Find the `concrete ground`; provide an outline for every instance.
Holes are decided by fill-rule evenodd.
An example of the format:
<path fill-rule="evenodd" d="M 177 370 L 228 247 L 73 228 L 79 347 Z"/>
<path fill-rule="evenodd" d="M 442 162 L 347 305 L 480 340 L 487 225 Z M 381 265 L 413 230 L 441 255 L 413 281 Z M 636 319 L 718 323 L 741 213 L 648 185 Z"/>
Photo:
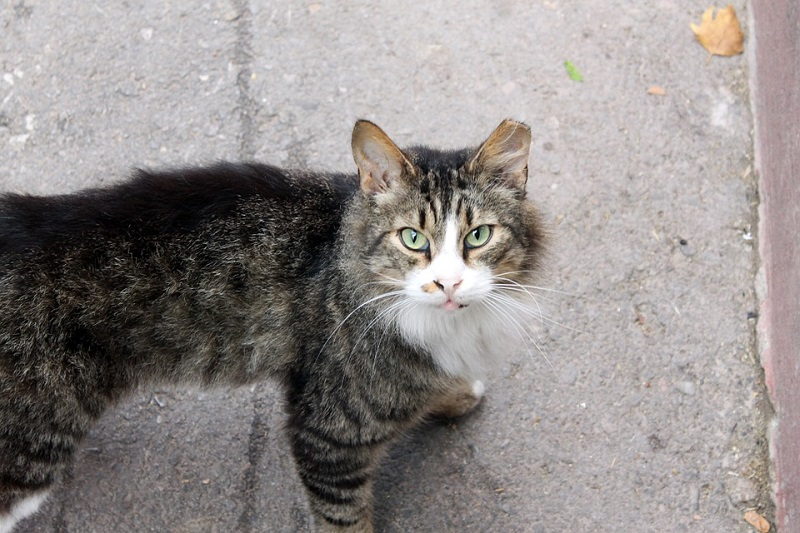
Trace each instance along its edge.
<path fill-rule="evenodd" d="M 753 153 L 749 55 L 711 59 L 689 30 L 705 8 L 689 0 L 609 0 L 604 2 L 443 0 L 428 3 L 216 0 L 176 2 L 130 0 L 123 2 L 3 0 L 0 19 L 0 189 L 50 194 L 118 181 L 134 166 L 161 166 L 255 158 L 282 165 L 354 171 L 348 140 L 356 117 L 372 118 L 400 143 L 429 143 L 452 147 L 479 143 L 505 116 L 525 120 L 534 131 L 530 192 L 552 220 L 556 237 L 550 284 L 558 292 L 542 301 L 549 314 L 529 352 L 516 354 L 492 377 L 484 406 L 464 420 L 422 428 L 394 450 L 377 483 L 378 531 L 643 532 L 750 532 L 742 515 L 752 508 L 773 521 L 766 428 L 771 413 L 756 349 L 757 190 Z M 228 392 L 144 390 L 104 417 L 85 444 L 70 475 L 36 517 L 22 524 L 21 532 L 204 531 L 306 531 L 310 523 L 282 430 L 281 399 L 273 384 Z M 733 0 L 748 33 L 748 7 L 744 0 Z M 563 64 L 569 60 L 585 81 L 572 81 Z M 665 95 L 647 94 L 653 85 L 665 89 Z"/>

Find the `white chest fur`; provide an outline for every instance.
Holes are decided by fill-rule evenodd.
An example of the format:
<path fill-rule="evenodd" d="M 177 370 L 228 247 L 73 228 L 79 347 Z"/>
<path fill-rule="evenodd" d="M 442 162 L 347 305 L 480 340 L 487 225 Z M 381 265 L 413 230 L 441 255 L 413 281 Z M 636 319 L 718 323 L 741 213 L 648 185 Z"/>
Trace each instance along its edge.
<path fill-rule="evenodd" d="M 454 376 L 461 376 L 471 380 L 482 379 L 488 371 L 510 354 L 519 349 L 523 345 L 527 335 L 517 318 L 482 304 L 477 303 L 460 310 L 449 312 L 429 306 L 416 306 L 398 315 L 396 323 L 401 333 L 407 341 L 430 352 L 436 363 L 446 372 Z"/>

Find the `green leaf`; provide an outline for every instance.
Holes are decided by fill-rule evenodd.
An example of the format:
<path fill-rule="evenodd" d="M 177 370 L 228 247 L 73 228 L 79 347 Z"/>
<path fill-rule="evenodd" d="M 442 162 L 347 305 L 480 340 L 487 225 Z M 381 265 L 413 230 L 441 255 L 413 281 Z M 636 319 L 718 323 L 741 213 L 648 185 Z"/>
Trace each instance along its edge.
<path fill-rule="evenodd" d="M 567 60 L 565 64 L 566 69 L 569 76 L 572 80 L 580 82 L 584 81 L 582 76 L 575 66 L 571 62 Z"/>

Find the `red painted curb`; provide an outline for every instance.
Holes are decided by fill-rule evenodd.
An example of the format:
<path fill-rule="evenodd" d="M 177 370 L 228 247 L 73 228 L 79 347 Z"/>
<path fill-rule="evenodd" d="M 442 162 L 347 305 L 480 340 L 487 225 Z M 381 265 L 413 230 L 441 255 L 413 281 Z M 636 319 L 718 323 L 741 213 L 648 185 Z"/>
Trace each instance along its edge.
<path fill-rule="evenodd" d="M 760 252 L 766 284 L 766 293 L 761 309 L 759 328 L 762 344 L 762 361 L 771 398 L 776 411 L 776 422 L 771 433 L 770 446 L 774 469 L 774 489 L 777 527 L 782 532 L 800 531 L 800 4 L 795 0 L 752 0 L 751 7 L 753 12 L 755 53 L 753 96 L 756 132 L 756 159 L 759 172 L 760 206 Z"/>

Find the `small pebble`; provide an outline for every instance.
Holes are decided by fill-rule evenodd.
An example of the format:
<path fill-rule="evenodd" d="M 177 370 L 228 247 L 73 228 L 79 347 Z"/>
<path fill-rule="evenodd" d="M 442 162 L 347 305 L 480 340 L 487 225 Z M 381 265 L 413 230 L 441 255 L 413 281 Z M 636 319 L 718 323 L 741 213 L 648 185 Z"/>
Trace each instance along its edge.
<path fill-rule="evenodd" d="M 692 484 L 689 488 L 689 496 L 690 510 L 695 513 L 699 512 L 700 496 L 700 491 L 698 487 Z"/>
<path fill-rule="evenodd" d="M 573 385 L 577 380 L 579 375 L 579 371 L 577 367 L 573 364 L 567 364 L 561 372 L 559 376 L 559 382 L 566 385 Z"/>
<path fill-rule="evenodd" d="M 731 502 L 738 506 L 746 506 L 751 504 L 757 500 L 759 494 L 756 485 L 748 478 L 740 476 L 729 475 L 724 482 L 724 488 Z"/>
<path fill-rule="evenodd" d="M 689 381 L 676 382 L 675 389 L 684 394 L 688 396 L 693 396 L 696 392 L 696 386 L 693 382 Z"/>
<path fill-rule="evenodd" d="M 8 140 L 9 144 L 14 145 L 21 146 L 25 144 L 30 136 L 30 134 L 18 134 L 20 135 L 11 136 Z"/>
<path fill-rule="evenodd" d="M 680 239 L 679 242 L 681 252 L 687 257 L 691 257 L 696 255 L 696 248 L 685 239 Z"/>
<path fill-rule="evenodd" d="M 517 86 L 513 81 L 508 81 L 508 82 L 504 84 L 502 88 L 502 92 L 506 95 L 513 93 Z"/>
<path fill-rule="evenodd" d="M 558 129 L 560 125 L 559 119 L 553 116 L 552 116 L 545 119 L 545 124 L 549 129 L 554 130 Z"/>
<path fill-rule="evenodd" d="M 138 86 L 134 82 L 130 81 L 126 81 L 121 83 L 117 90 L 121 95 L 128 97 L 137 97 L 139 94 Z"/>

